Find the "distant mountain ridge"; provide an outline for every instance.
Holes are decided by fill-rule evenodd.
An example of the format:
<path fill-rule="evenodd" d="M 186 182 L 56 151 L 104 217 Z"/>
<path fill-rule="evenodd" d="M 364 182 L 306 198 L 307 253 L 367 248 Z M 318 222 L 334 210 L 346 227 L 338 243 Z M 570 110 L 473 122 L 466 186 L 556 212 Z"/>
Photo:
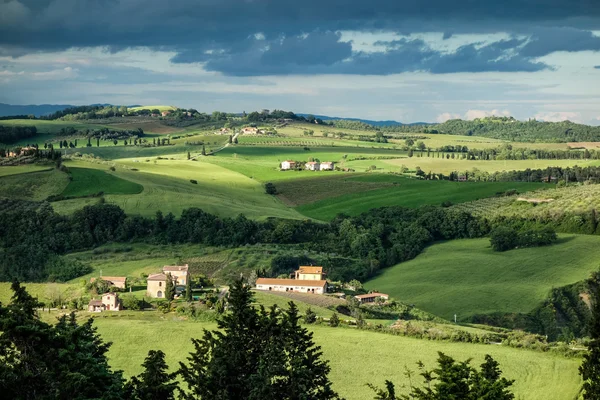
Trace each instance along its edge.
<path fill-rule="evenodd" d="M 73 106 L 71 105 L 44 104 L 38 105 L 13 105 L 4 103 L 0 103 L 0 117 L 8 116 L 25 115 L 33 115 L 37 117 L 50 114 L 55 112 L 60 111 Z"/>
<path fill-rule="evenodd" d="M 393 120 L 372 120 L 357 118 L 335 117 L 328 116 L 304 113 L 295 113 L 297 115 L 305 117 L 309 115 L 313 115 L 315 118 L 319 118 L 323 120 L 327 120 L 336 121 L 340 120 L 355 121 L 361 122 L 367 124 L 374 126 L 404 126 L 427 125 L 435 125 L 435 123 L 420 122 L 408 123 L 404 123 Z"/>

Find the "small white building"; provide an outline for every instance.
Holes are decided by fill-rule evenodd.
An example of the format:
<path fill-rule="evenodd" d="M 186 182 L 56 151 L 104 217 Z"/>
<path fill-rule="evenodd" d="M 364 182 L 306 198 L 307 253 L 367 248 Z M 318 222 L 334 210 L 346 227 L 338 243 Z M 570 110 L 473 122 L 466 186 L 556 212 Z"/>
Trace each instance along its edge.
<path fill-rule="evenodd" d="M 269 291 L 294 292 L 302 293 L 323 294 L 327 292 L 327 281 L 323 280 L 309 280 L 287 279 L 259 278 L 256 282 L 256 289 L 260 290 Z"/>
<path fill-rule="evenodd" d="M 320 170 L 320 163 L 318 162 L 307 162 L 305 165 L 305 169 L 308 170 L 316 171 Z"/>
<path fill-rule="evenodd" d="M 334 170 L 334 163 L 332 162 L 324 162 L 320 163 L 320 170 Z"/>
<path fill-rule="evenodd" d="M 296 162 L 294 161 L 288 160 L 281 162 L 281 170 L 287 170 L 294 169 L 296 166 Z"/>

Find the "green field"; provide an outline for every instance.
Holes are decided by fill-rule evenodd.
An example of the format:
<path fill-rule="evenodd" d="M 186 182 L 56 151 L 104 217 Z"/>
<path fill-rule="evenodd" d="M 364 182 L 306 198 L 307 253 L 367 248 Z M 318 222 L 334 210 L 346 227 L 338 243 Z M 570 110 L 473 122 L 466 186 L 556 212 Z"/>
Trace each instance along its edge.
<path fill-rule="evenodd" d="M 298 219 L 303 218 L 301 214 L 287 207 L 278 199 L 265 193 L 261 184 L 243 175 L 202 160 L 198 161 L 157 159 L 144 159 L 118 159 L 114 172 L 110 174 L 141 186 L 145 189 L 140 194 L 109 194 L 105 196 L 107 202 L 119 205 L 126 213 L 153 216 L 160 210 L 165 214 L 172 212 L 176 215 L 180 215 L 183 209 L 194 207 L 200 208 L 207 212 L 219 215 L 232 217 L 242 213 L 251 218 L 276 217 Z M 75 167 L 95 169 L 105 171 L 111 165 L 79 161 L 65 163 L 70 168 Z M 196 185 L 190 180 L 196 180 Z"/>
<path fill-rule="evenodd" d="M 83 168 L 70 168 L 70 174 L 72 179 L 62 194 L 65 196 L 73 196 L 73 197 L 90 195 L 102 192 L 105 194 L 136 194 L 141 193 L 144 188 L 139 184 L 122 179 L 107 172 L 95 169 Z"/>
<path fill-rule="evenodd" d="M 36 201 L 42 201 L 52 195 L 59 195 L 69 184 L 68 175 L 56 169 L 50 169 L 37 172 L 32 172 L 0 176 L 0 197 L 5 197 L 13 199 Z M 0 171 L 7 169 L 18 168 L 20 167 L 0 167 Z"/>
<path fill-rule="evenodd" d="M 352 177 L 344 177 L 343 181 L 350 182 L 350 185 L 337 184 L 329 179 L 327 192 L 335 196 L 310 203 L 311 198 L 319 199 L 310 193 L 310 181 L 297 180 L 283 185 L 282 189 L 292 193 L 296 201 L 304 201 L 296 209 L 303 214 L 319 220 L 331 220 L 338 214 L 342 212 L 351 215 L 357 215 L 370 209 L 379 207 L 390 206 L 418 207 L 425 204 L 439 205 L 443 202 L 460 203 L 482 198 L 493 196 L 498 192 L 503 192 L 513 189 L 523 192 L 546 187 L 541 183 L 499 182 L 468 182 L 430 181 L 420 180 L 385 174 L 373 173 L 365 175 Z M 383 185 L 387 183 L 386 187 L 353 193 L 358 185 L 366 183 Z M 348 193 L 344 194 L 347 186 Z M 356 186 L 351 185 L 356 182 Z"/>
<path fill-rule="evenodd" d="M 384 172 L 399 172 L 403 165 L 412 170 L 419 166 L 424 172 L 441 173 L 448 174 L 454 171 L 469 171 L 475 168 L 479 170 L 489 172 L 534 169 L 544 169 L 548 167 L 557 167 L 580 166 L 580 167 L 600 165 L 600 161 L 596 160 L 485 160 L 470 160 L 448 159 L 430 157 L 426 157 L 426 152 L 423 157 L 408 157 L 388 160 L 364 161 L 356 161 L 348 162 L 347 166 L 358 171 L 363 171 L 373 164 Z"/>
<path fill-rule="evenodd" d="M 598 269 L 598 260 L 600 256 L 600 237 L 584 235 L 560 235 L 559 243 L 548 247 L 518 249 L 505 252 L 494 252 L 490 247 L 488 238 L 457 240 L 432 245 L 414 259 L 386 269 L 365 284 L 366 288 L 387 293 L 400 301 L 408 303 L 446 319 L 453 319 L 455 313 L 459 320 L 466 320 L 474 314 L 498 312 L 514 313 L 519 312 L 527 313 L 537 306 L 549 293 L 550 289 L 574 283 L 589 277 L 590 273 Z"/>
<path fill-rule="evenodd" d="M 416 371 L 416 362 L 420 360 L 433 368 L 438 351 L 442 351 L 460 360 L 473 359 L 473 363 L 480 364 L 485 354 L 490 354 L 499 362 L 507 378 L 517 379 L 513 390 L 517 397 L 532 400 L 561 400 L 575 398 L 580 384 L 577 368 L 581 360 L 563 358 L 549 354 L 500 346 L 435 342 L 345 328 L 334 328 L 315 326 L 310 328 L 314 333 L 316 343 L 322 347 L 325 358 L 329 360 L 332 369 L 330 376 L 336 390 L 348 400 L 361 400 L 373 398 L 373 393 L 364 385 L 370 382 L 382 387 L 385 379 L 392 379 L 399 387 L 408 383 L 404 373 L 405 365 Z M 135 319 L 122 318 L 103 315 L 95 323 L 103 339 L 114 342 L 109 354 L 110 365 L 116 369 L 122 369 L 128 377 L 141 371 L 141 364 L 149 349 L 159 349 L 165 351 L 170 368 L 176 368 L 178 361 L 183 361 L 192 349 L 190 338 L 200 338 L 204 329 L 215 329 L 215 323 L 190 322 L 173 317 L 164 320 L 139 318 Z"/>
<path fill-rule="evenodd" d="M 8 166 L 4 166 L 0 167 L 0 177 L 5 177 L 3 176 L 22 174 L 34 172 L 43 171 L 51 169 L 49 166 L 41 165 L 30 164 L 28 165 Z"/>

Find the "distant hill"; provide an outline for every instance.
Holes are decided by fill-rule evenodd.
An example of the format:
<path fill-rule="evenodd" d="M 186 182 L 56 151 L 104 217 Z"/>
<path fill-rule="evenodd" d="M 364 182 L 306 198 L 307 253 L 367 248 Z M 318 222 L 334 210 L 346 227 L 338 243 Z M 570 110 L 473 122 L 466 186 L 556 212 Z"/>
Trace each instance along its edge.
<path fill-rule="evenodd" d="M 0 117 L 6 116 L 23 115 L 33 115 L 37 117 L 50 114 L 73 106 L 71 105 L 58 105 L 52 104 L 30 105 L 15 105 L 0 103 Z"/>
<path fill-rule="evenodd" d="M 342 120 L 347 121 L 355 121 L 374 126 L 402 126 L 425 125 L 431 125 L 433 124 L 422 122 L 416 122 L 407 124 L 400 122 L 392 120 L 371 120 L 356 118 L 334 117 L 322 115 L 309 114 L 298 113 L 297 115 L 305 117 L 309 115 L 313 115 L 315 118 L 319 118 L 323 120 L 332 121 L 338 121 Z"/>
<path fill-rule="evenodd" d="M 515 141 L 528 142 L 573 142 L 600 141 L 600 127 L 578 124 L 570 121 L 550 122 L 544 122 L 533 119 L 526 121 L 520 121 L 510 117 L 489 117 L 480 119 L 468 120 L 453 119 L 436 125 L 418 126 L 413 126 L 404 129 L 411 132 L 435 133 L 456 135 L 479 136 Z"/>

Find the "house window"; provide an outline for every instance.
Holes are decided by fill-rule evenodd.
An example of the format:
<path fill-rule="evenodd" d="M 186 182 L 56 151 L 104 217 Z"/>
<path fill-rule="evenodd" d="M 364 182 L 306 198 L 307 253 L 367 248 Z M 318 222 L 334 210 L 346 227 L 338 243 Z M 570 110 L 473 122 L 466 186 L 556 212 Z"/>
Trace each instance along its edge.
<path fill-rule="evenodd" d="M 159 282 L 159 287 L 162 287 L 162 282 Z"/>
<path fill-rule="evenodd" d="M 157 297 L 160 298 L 164 297 L 163 296 L 163 295 L 162 291 L 158 291 L 157 293 Z"/>

